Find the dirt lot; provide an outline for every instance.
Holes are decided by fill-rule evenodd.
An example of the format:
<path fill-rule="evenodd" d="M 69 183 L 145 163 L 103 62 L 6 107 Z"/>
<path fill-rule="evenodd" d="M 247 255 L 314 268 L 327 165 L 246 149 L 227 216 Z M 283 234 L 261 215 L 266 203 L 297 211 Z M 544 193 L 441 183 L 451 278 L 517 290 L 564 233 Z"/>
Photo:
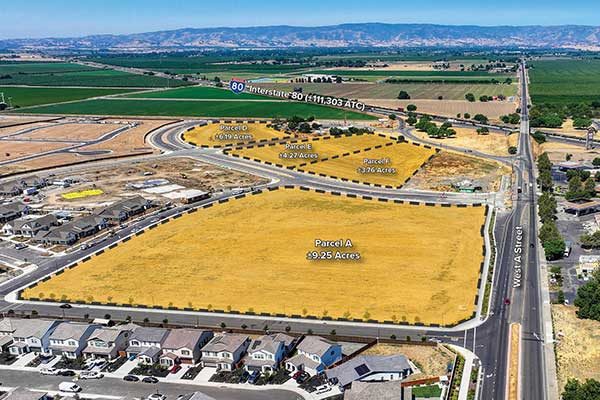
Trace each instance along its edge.
<path fill-rule="evenodd" d="M 510 174 L 510 169 L 506 166 L 493 162 L 474 157 L 470 157 L 451 152 L 442 151 L 435 156 L 414 176 L 410 180 L 406 187 L 420 189 L 442 191 L 455 191 L 452 187 L 452 183 L 457 183 L 466 179 L 481 185 L 484 192 L 492 192 L 498 190 L 502 174 Z"/>
<path fill-rule="evenodd" d="M 23 117 L 19 116 L 0 116 L 0 137 L 4 132 L 2 129 L 9 129 L 4 127 L 15 124 L 19 124 L 30 123 L 37 121 L 41 121 L 49 119 L 47 117 L 31 117 L 27 116 Z M 17 128 L 23 128 L 29 125 L 22 125 Z"/>
<path fill-rule="evenodd" d="M 70 144 L 63 143 L 39 142 L 17 141 L 1 140 L 0 145 L 1 150 L 0 157 L 0 161 L 5 161 L 49 151 L 69 147 Z"/>
<path fill-rule="evenodd" d="M 585 150 L 584 146 L 580 146 L 555 142 L 547 142 L 539 145 L 533 141 L 533 152 L 536 157 L 545 152 L 547 153 L 551 161 L 555 163 L 566 161 L 567 154 L 572 154 L 571 161 L 590 161 L 597 157 L 600 157 L 600 149 Z"/>
<path fill-rule="evenodd" d="M 387 355 L 402 354 L 411 360 L 421 371 L 419 374 L 411 375 L 410 380 L 420 379 L 430 377 L 436 377 L 445 375 L 449 364 L 453 362 L 455 355 L 444 346 L 439 345 L 435 346 L 382 344 L 378 344 L 364 351 L 361 355 Z"/>
<path fill-rule="evenodd" d="M 157 152 L 154 148 L 144 142 L 144 136 L 151 130 L 171 122 L 171 120 L 142 120 L 140 125 L 127 130 L 110 140 L 96 144 L 81 147 L 76 150 L 81 153 L 71 152 L 41 157 L 3 167 L 6 173 L 28 170 L 47 167 L 54 167 L 62 165 L 84 161 L 97 160 L 109 157 L 124 156 Z M 119 126 L 115 124 L 105 125 L 98 125 L 106 128 L 110 131 Z M 47 142 L 38 145 L 58 145 Z M 99 152 L 97 153 L 87 153 L 85 152 Z M 63 147 L 66 145 L 58 143 Z M 32 153 L 36 153 L 35 149 Z"/>
<path fill-rule="evenodd" d="M 62 140 L 85 141 L 96 139 L 107 133 L 119 128 L 122 125 L 112 124 L 86 123 L 69 123 L 71 124 L 50 125 L 46 128 L 44 128 L 18 136 L 20 138 L 43 139 L 58 139 Z"/>
<path fill-rule="evenodd" d="M 126 184 L 131 183 L 141 183 L 149 179 L 167 179 L 172 184 L 208 191 L 216 191 L 226 188 L 251 186 L 266 182 L 263 179 L 231 170 L 225 170 L 218 167 L 198 162 L 188 158 L 176 158 L 167 160 L 129 163 L 112 166 L 99 167 L 86 169 L 85 172 L 76 175 L 68 174 L 59 175 L 55 179 L 68 178 L 78 178 L 82 183 L 61 191 L 50 194 L 47 199 L 48 205 L 63 205 L 67 203 L 71 206 L 94 206 L 119 199 L 123 195 L 139 194 L 147 198 L 159 200 L 165 200 L 165 198 L 140 191 L 127 189 Z M 60 196 L 64 193 L 85 190 L 85 189 L 98 188 L 104 191 L 102 195 L 72 200 L 65 200 Z M 149 172 L 153 175 L 143 175 Z"/>
<path fill-rule="evenodd" d="M 140 304 L 259 312 L 384 320 L 450 324 L 472 316 L 482 254 L 483 239 L 480 232 L 484 219 L 484 207 L 450 208 L 376 202 L 291 189 L 281 190 L 243 198 L 185 215 L 135 238 L 27 291 L 25 297 L 67 296 L 71 300 L 95 301 Z M 308 254 L 326 252 L 361 255 L 358 260 L 340 259 L 307 260 Z M 351 240 L 352 247 L 320 247 L 315 240 Z M 330 282 L 331 290 L 322 290 L 325 282 Z M 380 235 L 382 226 L 387 226 L 386 235 Z"/>
<path fill-rule="evenodd" d="M 405 107 L 409 104 L 416 104 L 418 112 L 454 117 L 458 114 L 470 113 L 471 116 L 480 113 L 491 119 L 497 120 L 500 116 L 515 112 L 517 104 L 506 101 L 502 102 L 498 101 L 492 102 L 469 102 L 465 100 L 392 100 L 370 99 L 359 99 L 368 104 L 392 108 Z"/>
<path fill-rule="evenodd" d="M 556 340 L 556 354 L 558 369 L 559 388 L 561 392 L 565 384 L 569 378 L 576 378 L 582 381 L 586 379 L 593 379 L 600 380 L 600 322 L 591 320 L 578 319 L 574 307 L 559 305 L 552 305 L 552 311 Z"/>
<path fill-rule="evenodd" d="M 424 132 L 414 130 L 413 133 L 422 138 L 442 144 L 475 150 L 492 155 L 497 155 L 502 156 L 509 155 L 508 148 L 516 144 L 517 140 L 517 135 L 513 135 L 507 136 L 503 134 L 491 133 L 487 135 L 478 135 L 476 129 L 462 128 L 457 128 L 452 128 L 457 132 L 456 136 L 452 138 L 439 139 L 431 138 Z"/>

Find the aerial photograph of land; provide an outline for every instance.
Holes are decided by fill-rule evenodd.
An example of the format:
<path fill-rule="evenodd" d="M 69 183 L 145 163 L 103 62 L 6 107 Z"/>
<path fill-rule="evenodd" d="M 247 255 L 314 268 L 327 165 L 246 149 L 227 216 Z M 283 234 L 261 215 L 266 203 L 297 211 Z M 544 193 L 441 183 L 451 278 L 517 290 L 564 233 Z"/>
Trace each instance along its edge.
<path fill-rule="evenodd" d="M 412 5 L 384 0 L 371 4 L 345 1 L 287 3 L 270 1 L 174 2 L 143 1 L 34 1 L 2 4 L 0 31 L 0 400 L 532 400 L 600 400 L 600 136 L 600 29 L 595 2 L 579 0 L 567 3 L 508 0 L 502 4 L 431 0 Z"/>

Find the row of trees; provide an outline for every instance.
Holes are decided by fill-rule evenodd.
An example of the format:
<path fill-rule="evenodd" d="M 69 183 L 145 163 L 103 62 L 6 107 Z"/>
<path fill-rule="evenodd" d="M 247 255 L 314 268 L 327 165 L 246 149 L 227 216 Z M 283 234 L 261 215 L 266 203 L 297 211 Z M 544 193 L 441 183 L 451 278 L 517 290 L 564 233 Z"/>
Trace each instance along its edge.
<path fill-rule="evenodd" d="M 530 126 L 535 127 L 560 128 L 567 118 L 572 118 L 574 127 L 579 128 L 586 128 L 590 126 L 592 122 L 592 118 L 596 117 L 600 115 L 600 101 L 594 101 L 590 103 L 556 104 L 540 104 L 533 107 L 530 111 Z"/>
<path fill-rule="evenodd" d="M 517 113 L 512 113 L 510 114 L 501 116 L 500 118 L 502 121 L 503 122 L 508 124 L 512 124 L 516 125 L 516 124 L 520 123 L 520 115 Z"/>
<path fill-rule="evenodd" d="M 565 243 L 556 225 L 556 200 L 553 194 L 553 188 L 551 174 L 552 164 L 546 152 L 538 157 L 537 165 L 540 174 L 539 181 L 542 191 L 539 201 L 538 212 L 542 225 L 539 231 L 539 237 L 544 249 L 546 259 L 551 260 L 556 260 L 564 255 Z"/>
<path fill-rule="evenodd" d="M 593 379 L 589 379 L 582 383 L 575 379 L 570 379 L 565 386 L 564 391 L 562 395 L 562 400 L 600 400 L 600 382 Z"/>
<path fill-rule="evenodd" d="M 568 190 L 565 195 L 565 198 L 570 201 L 589 200 L 595 196 L 595 184 L 596 186 L 595 178 L 592 178 L 589 171 L 581 170 L 567 170 Z"/>
<path fill-rule="evenodd" d="M 441 138 L 452 137 L 456 135 L 456 131 L 452 128 L 452 124 L 447 121 L 438 127 L 432 120 L 429 116 L 422 116 L 419 120 L 414 126 L 418 129 L 427 133 L 429 137 L 437 138 Z"/>

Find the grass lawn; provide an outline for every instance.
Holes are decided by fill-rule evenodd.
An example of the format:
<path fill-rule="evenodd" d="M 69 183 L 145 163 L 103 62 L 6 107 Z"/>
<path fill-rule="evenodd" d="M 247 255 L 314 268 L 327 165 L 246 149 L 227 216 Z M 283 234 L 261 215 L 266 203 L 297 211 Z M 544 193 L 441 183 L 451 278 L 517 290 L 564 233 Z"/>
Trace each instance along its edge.
<path fill-rule="evenodd" d="M 265 124 L 225 124 L 217 123 L 196 127 L 191 130 L 184 133 L 184 140 L 196 145 L 219 146 L 238 144 L 242 144 L 251 141 L 270 140 L 288 136 L 283 132 L 270 128 Z"/>
<path fill-rule="evenodd" d="M 473 314 L 483 246 L 481 231 L 485 213 L 483 207 L 452 208 L 377 202 L 292 189 L 281 189 L 235 200 L 183 216 L 143 234 L 24 292 L 23 298 L 60 298 L 64 295 L 71 301 L 79 300 L 154 305 L 274 313 L 399 321 L 453 324 Z M 360 253 L 360 260 L 307 260 L 307 252 L 328 250 Z M 354 247 L 334 248 L 315 247 L 315 239 L 329 240 L 350 239 Z M 384 225 L 386 229 L 385 236 L 380 233 Z"/>
<path fill-rule="evenodd" d="M 377 117 L 355 112 L 311 104 L 288 101 L 268 101 L 264 102 L 252 101 L 228 101 L 210 100 L 206 101 L 136 100 L 99 99 L 58 105 L 36 107 L 21 111 L 36 114 L 106 115 L 131 116 L 183 116 L 217 118 L 221 117 L 244 118 L 286 118 L 294 116 L 308 117 L 313 116 L 319 119 L 342 119 L 373 120 Z"/>
<path fill-rule="evenodd" d="M 4 94 L 6 99 L 11 98 L 11 102 L 13 106 L 24 107 L 52 103 L 80 100 L 98 96 L 114 95 L 133 91 L 130 89 L 117 89 L 95 88 L 68 88 L 20 87 L 0 86 L 0 92 Z M 4 80 L 0 80 L 1 85 Z"/>
<path fill-rule="evenodd" d="M 273 100 L 272 98 L 258 95 L 244 93 L 236 94 L 229 90 L 210 87 L 201 87 L 196 86 L 190 87 L 151 92 L 139 93 L 123 96 L 130 98 L 157 98 L 180 99 L 243 99 L 250 99 Z"/>
<path fill-rule="evenodd" d="M 558 103 L 563 104 L 585 102 L 600 101 L 600 60 L 591 60 L 562 59 L 558 60 L 544 60 L 532 62 L 529 72 L 530 80 L 530 92 L 534 104 L 551 103 Z"/>
<path fill-rule="evenodd" d="M 442 389 L 436 385 L 430 385 L 428 386 L 420 386 L 412 388 L 412 393 L 415 397 L 420 398 L 434 398 L 439 399 L 442 393 Z"/>
<path fill-rule="evenodd" d="M 270 146 L 247 148 L 238 150 L 234 148 L 231 153 L 256 159 L 286 166 L 297 166 L 308 163 L 315 160 L 318 161 L 334 156 L 342 156 L 343 153 L 349 155 L 352 151 L 362 150 L 371 147 L 393 143 L 393 139 L 383 138 L 377 135 L 364 135 L 342 136 L 325 140 L 318 140 L 299 144 L 307 147 L 300 149 L 294 149 L 286 148 L 286 144 L 277 144 Z"/>
<path fill-rule="evenodd" d="M 400 84 L 382 83 L 375 84 L 355 83 L 332 84 L 326 83 L 268 84 L 259 84 L 258 86 L 290 91 L 297 87 L 302 87 L 305 93 L 314 93 L 339 97 L 362 99 L 396 99 L 401 90 L 405 91 L 414 99 L 436 99 L 440 96 L 447 100 L 464 100 L 465 93 L 473 93 L 477 99 L 482 95 L 493 96 L 502 94 L 508 97 L 517 94 L 517 84 L 508 85 L 504 84 L 478 84 L 465 82 L 464 84 L 446 83 L 404 83 Z"/>

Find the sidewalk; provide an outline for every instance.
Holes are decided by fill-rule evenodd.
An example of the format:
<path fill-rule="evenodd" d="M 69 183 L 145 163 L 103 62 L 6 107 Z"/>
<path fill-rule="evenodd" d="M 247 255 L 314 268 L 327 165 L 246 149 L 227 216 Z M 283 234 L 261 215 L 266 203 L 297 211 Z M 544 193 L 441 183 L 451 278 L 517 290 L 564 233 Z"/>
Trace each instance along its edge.
<path fill-rule="evenodd" d="M 460 387 L 459 395 L 458 400 L 467 400 L 470 382 L 470 378 L 476 358 L 475 354 L 468 350 L 464 348 L 454 345 L 449 345 L 453 350 L 459 353 L 464 357 L 465 361 Z"/>

